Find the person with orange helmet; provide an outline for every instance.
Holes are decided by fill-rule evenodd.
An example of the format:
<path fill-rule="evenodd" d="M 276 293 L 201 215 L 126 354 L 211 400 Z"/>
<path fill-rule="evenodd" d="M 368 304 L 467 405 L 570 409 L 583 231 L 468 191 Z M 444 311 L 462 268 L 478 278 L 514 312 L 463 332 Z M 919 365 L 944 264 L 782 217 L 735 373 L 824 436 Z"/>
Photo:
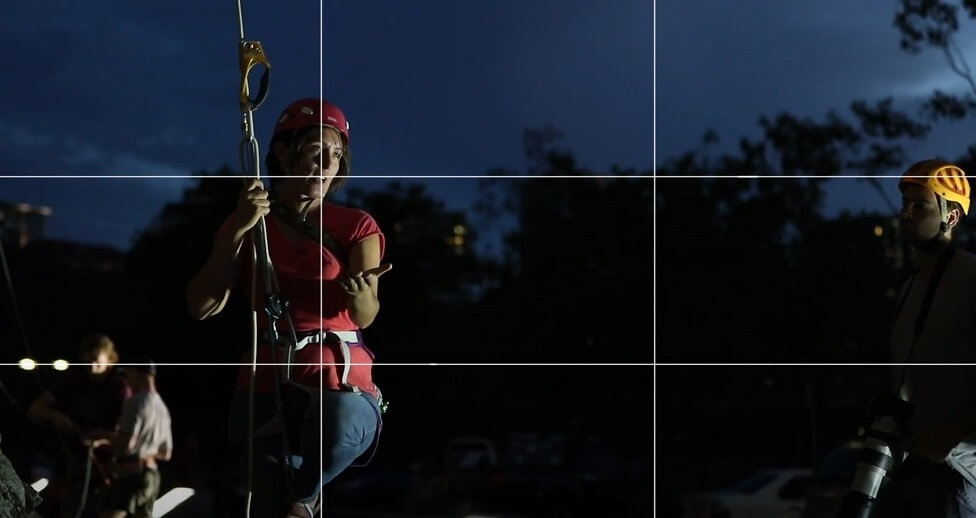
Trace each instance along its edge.
<path fill-rule="evenodd" d="M 271 364 L 283 362 L 284 350 L 268 344 L 267 320 L 258 318 L 263 343 L 259 345 L 254 404 L 254 459 L 283 454 L 281 434 L 289 435 L 287 445 L 294 457 L 294 476 L 290 495 L 279 494 L 281 472 L 273 466 L 256 465 L 252 507 L 256 516 L 279 516 L 278 500 L 286 502 L 284 516 L 304 518 L 316 515 L 321 504 L 319 497 L 323 486 L 359 459 L 369 462 L 381 429 L 381 395 L 372 378 L 372 353 L 366 348 L 361 331 L 372 323 L 379 313 L 378 283 L 392 265 L 382 263 L 386 239 L 373 217 L 362 210 L 338 205 L 328 199 L 350 176 L 349 124 L 344 114 L 335 104 L 315 98 L 303 98 L 288 105 L 277 120 L 266 158 L 271 193 L 260 180 L 249 181 L 240 194 L 236 210 L 228 216 L 216 234 L 211 256 L 186 287 L 189 312 L 200 321 L 222 312 L 235 285 L 249 285 L 252 262 L 250 230 L 265 216 L 267 241 L 281 294 L 286 298 L 295 333 L 293 366 L 286 383 Z M 251 350 L 243 354 L 231 411 L 231 441 L 239 445 L 248 439 L 248 390 L 251 379 Z M 260 309 L 265 302 L 259 285 L 252 304 Z M 291 333 L 281 332 L 291 342 Z M 276 328 L 286 329 L 284 320 Z"/>
<path fill-rule="evenodd" d="M 903 202 L 899 217 L 902 237 L 914 250 L 917 260 L 916 272 L 901 289 L 891 339 L 893 367 L 893 395 L 909 403 L 910 415 L 902 433 L 904 461 L 891 472 L 889 482 L 881 487 L 873 516 L 882 517 L 976 517 L 976 370 L 969 366 L 944 364 L 976 364 L 976 255 L 956 248 L 952 242 L 956 229 L 971 207 L 971 185 L 962 167 L 945 161 L 930 159 L 915 163 L 898 179 Z"/>
<path fill-rule="evenodd" d="M 900 216 L 903 227 L 903 237 L 921 252 L 929 252 L 945 247 L 951 238 L 951 231 L 969 211 L 971 187 L 965 174 L 961 168 L 950 163 L 938 160 L 925 160 L 915 164 L 908 169 L 899 181 L 899 188 L 902 193 L 905 204 Z"/>

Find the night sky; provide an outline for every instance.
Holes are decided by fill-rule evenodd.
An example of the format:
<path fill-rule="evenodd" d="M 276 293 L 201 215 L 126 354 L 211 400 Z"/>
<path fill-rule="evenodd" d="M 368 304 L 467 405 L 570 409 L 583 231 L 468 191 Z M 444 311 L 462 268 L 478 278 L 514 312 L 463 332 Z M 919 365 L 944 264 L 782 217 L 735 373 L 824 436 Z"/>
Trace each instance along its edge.
<path fill-rule="evenodd" d="M 892 22 L 899 3 L 895 0 L 784 2 L 757 0 L 718 2 L 707 0 L 665 0 L 656 2 L 656 160 L 658 164 L 698 146 L 705 130 L 712 127 L 721 135 L 720 149 L 733 149 L 740 137 L 758 138 L 760 129 L 756 122 L 761 115 L 772 116 L 782 111 L 821 121 L 830 108 L 848 117 L 848 104 L 857 98 L 871 102 L 892 96 L 896 106 L 916 116 L 918 103 L 935 89 L 958 95 L 969 91 L 965 81 L 952 73 L 942 52 L 931 49 L 912 55 L 899 49 L 899 32 Z M 951 158 L 961 155 L 972 140 L 976 124 L 973 120 L 936 126 L 927 142 L 906 146 L 910 161 L 938 154 Z M 882 198 L 864 182 L 846 179 L 832 182 L 825 210 L 829 215 L 841 210 L 886 210 Z M 976 30 L 961 11 L 957 43 L 964 54 L 971 56 L 976 48 Z M 885 183 L 891 198 L 898 201 L 894 178 Z M 889 171 L 887 175 L 898 175 L 902 171 Z"/>
<path fill-rule="evenodd" d="M 272 65 L 270 95 L 256 113 L 257 134 L 264 153 L 272 124 L 283 106 L 296 98 L 320 94 L 343 107 L 350 121 L 355 174 L 406 176 L 481 175 L 494 167 L 523 172 L 522 129 L 552 124 L 565 134 L 562 146 L 573 151 L 582 166 L 599 174 L 616 165 L 647 171 L 652 167 L 653 5 L 645 0 L 540 0 L 385 2 L 370 0 L 351 2 L 266 2 L 243 1 L 247 38 L 261 41 Z M 122 2 L 67 3 L 44 0 L 7 6 L 0 23 L 8 51 L 0 55 L 4 76 L 0 89 L 0 175 L 186 175 L 238 163 L 239 124 L 236 2 Z M 177 198 L 190 181 L 183 179 L 0 179 L 0 199 L 53 206 L 50 237 L 128 248 L 136 231 L 147 223 L 165 202 Z M 431 191 L 456 209 L 469 207 L 478 181 L 426 179 Z M 360 187 L 380 188 L 386 181 L 361 181 Z"/>

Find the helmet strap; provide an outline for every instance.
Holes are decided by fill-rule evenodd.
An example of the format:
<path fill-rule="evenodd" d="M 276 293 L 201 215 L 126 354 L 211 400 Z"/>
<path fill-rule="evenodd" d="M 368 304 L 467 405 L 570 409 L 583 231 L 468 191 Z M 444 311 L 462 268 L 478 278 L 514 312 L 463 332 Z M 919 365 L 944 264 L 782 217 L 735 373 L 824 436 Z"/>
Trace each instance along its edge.
<path fill-rule="evenodd" d="M 947 203 L 944 197 L 936 195 L 940 218 L 940 224 L 939 229 L 937 232 L 931 239 L 919 244 L 918 248 L 923 251 L 927 252 L 937 250 L 942 244 L 942 236 L 951 229 L 946 219 L 948 211 Z"/>
<path fill-rule="evenodd" d="M 304 208 L 302 210 L 300 215 L 300 219 L 302 223 L 307 223 L 307 217 L 310 210 L 312 206 L 312 199 L 308 199 L 304 204 Z"/>

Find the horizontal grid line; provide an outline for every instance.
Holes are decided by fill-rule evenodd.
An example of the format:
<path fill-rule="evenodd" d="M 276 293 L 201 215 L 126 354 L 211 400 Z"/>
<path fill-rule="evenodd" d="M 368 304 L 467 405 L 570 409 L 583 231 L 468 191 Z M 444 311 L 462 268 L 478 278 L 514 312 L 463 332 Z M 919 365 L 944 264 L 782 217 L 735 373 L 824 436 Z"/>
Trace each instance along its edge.
<path fill-rule="evenodd" d="M 662 367 L 873 367 L 914 366 L 965 366 L 976 367 L 976 363 L 894 363 L 896 362 L 886 363 L 869 362 L 859 363 L 832 363 L 820 362 L 798 363 L 693 363 L 677 362 L 673 363 L 665 362 L 656 362 L 653 366 Z"/>
<path fill-rule="evenodd" d="M 454 367 L 458 366 L 527 367 L 555 367 L 578 366 L 592 367 L 615 366 L 653 366 L 653 363 L 523 363 L 499 363 L 495 362 L 481 363 L 427 362 L 413 362 L 407 363 L 385 362 L 367 363 L 351 362 L 349 366 L 435 366 Z M 248 367 L 253 365 L 262 366 L 344 366 L 346 363 L 267 363 L 263 362 L 255 364 L 246 362 L 230 363 L 187 363 L 171 362 L 167 363 L 159 362 L 152 364 L 157 367 L 172 366 L 193 366 L 214 367 L 225 366 Z M 151 364 L 141 363 L 113 363 L 113 367 L 149 366 Z M 54 362 L 37 362 L 33 364 L 37 367 L 54 367 Z M 20 363 L 0 363 L 0 367 L 20 367 Z M 91 366 L 89 363 L 69 363 L 72 366 Z"/>
<path fill-rule="evenodd" d="M 976 367 L 976 363 L 953 362 L 935 363 L 892 363 L 878 362 L 845 363 L 810 362 L 804 363 L 752 363 L 736 362 L 726 363 L 678 362 L 607 362 L 593 363 L 571 362 L 532 362 L 526 363 L 486 362 L 482 363 L 470 362 L 350 362 L 350 366 L 415 366 L 419 367 L 440 366 L 450 367 L 461 366 L 522 367 L 568 367 L 572 366 L 595 367 L 617 366 L 622 367 L 640 366 L 645 367 L 813 367 L 883 367 L 906 366 L 926 366 L 949 367 L 955 366 Z M 157 362 L 152 365 L 159 366 L 229 366 L 248 367 L 253 365 L 262 366 L 343 366 L 347 364 L 337 362 L 318 363 L 296 362 L 291 363 L 259 362 L 255 364 L 248 362 Z M 115 367 L 146 366 L 150 365 L 145 363 L 120 363 L 111 364 Z M 35 367 L 53 367 L 57 362 L 34 362 Z M 20 367 L 20 363 L 10 362 L 0 362 L 0 367 Z M 89 366 L 92 364 L 68 362 L 69 366 Z"/>
<path fill-rule="evenodd" d="M 654 175 L 654 179 L 861 179 L 880 178 L 899 179 L 905 177 L 904 175 L 848 175 L 844 174 L 828 175 L 795 175 L 773 174 L 733 174 L 676 175 Z M 937 176 L 931 175 L 912 175 L 911 178 L 934 178 Z"/>
<path fill-rule="evenodd" d="M 523 180 L 536 179 L 653 179 L 654 175 L 614 175 L 610 174 L 578 175 L 379 175 L 362 175 L 358 174 L 349 178 L 360 179 L 519 179 Z M 12 175 L 0 175 L 0 179 L 193 179 L 216 178 L 232 178 L 245 179 L 258 178 L 252 175 L 110 175 L 26 175 L 14 174 Z M 301 175 L 275 175 L 274 178 L 309 178 L 309 176 Z M 264 175 L 260 178 L 269 178 L 271 175 Z"/>

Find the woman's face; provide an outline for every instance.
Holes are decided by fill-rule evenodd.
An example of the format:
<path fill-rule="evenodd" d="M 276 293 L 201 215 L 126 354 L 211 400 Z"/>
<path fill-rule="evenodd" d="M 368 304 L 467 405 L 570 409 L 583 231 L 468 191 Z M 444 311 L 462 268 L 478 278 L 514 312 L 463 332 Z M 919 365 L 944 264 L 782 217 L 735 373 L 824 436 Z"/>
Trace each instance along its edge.
<path fill-rule="evenodd" d="M 300 176 L 300 178 L 286 178 L 281 181 L 281 194 L 290 198 L 321 198 L 325 194 L 339 170 L 341 157 L 344 151 L 340 134 L 334 128 L 323 126 L 321 130 L 307 133 L 299 144 L 297 156 L 285 145 L 276 150 L 278 160 L 289 176 Z"/>

